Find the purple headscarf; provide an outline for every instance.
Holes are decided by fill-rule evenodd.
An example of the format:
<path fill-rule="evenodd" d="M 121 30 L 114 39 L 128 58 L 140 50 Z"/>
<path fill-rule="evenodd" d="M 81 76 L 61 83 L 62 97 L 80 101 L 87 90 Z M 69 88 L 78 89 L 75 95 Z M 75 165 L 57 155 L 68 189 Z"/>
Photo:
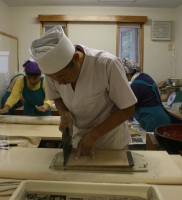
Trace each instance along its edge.
<path fill-rule="evenodd" d="M 28 61 L 25 62 L 22 66 L 24 67 L 25 71 L 25 73 L 33 73 L 41 75 L 41 70 L 39 68 L 37 63 L 33 61 L 28 60 Z"/>

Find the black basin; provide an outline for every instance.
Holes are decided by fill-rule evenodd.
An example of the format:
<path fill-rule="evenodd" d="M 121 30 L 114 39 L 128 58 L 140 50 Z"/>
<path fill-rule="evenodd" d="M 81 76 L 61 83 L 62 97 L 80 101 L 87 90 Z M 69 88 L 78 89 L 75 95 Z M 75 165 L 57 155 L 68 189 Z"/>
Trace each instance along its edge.
<path fill-rule="evenodd" d="M 182 124 L 171 124 L 169 125 L 165 125 L 157 127 L 154 132 L 156 138 L 160 145 L 170 154 L 179 154 L 179 151 L 182 150 Z"/>

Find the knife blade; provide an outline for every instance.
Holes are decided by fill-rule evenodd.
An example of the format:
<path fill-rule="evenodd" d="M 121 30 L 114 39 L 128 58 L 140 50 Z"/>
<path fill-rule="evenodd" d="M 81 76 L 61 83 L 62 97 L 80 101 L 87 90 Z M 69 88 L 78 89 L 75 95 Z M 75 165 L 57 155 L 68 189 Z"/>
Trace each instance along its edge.
<path fill-rule="evenodd" d="M 69 132 L 69 127 L 65 127 L 65 129 L 62 136 L 62 140 L 63 154 L 63 165 L 65 166 L 67 162 L 69 157 L 72 150 L 72 137 Z"/>

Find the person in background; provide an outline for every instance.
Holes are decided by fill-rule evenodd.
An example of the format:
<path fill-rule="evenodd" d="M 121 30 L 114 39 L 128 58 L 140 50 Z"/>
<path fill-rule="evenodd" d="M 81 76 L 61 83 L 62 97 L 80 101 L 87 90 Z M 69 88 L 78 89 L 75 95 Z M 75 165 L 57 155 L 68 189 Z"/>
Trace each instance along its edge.
<path fill-rule="evenodd" d="M 148 132 L 152 132 L 154 131 L 156 127 L 167 124 L 171 124 L 170 116 L 168 114 L 163 105 L 161 101 L 159 92 L 157 86 L 155 82 L 149 75 L 145 73 L 141 73 L 141 70 L 138 64 L 134 61 L 127 58 L 123 58 L 122 60 L 122 64 L 125 70 L 126 74 L 127 77 L 131 87 L 138 101 L 136 105 L 135 106 L 135 115 L 140 124 L 140 126 Z"/>
<path fill-rule="evenodd" d="M 89 156 L 93 159 L 95 158 L 94 149 L 123 149 L 131 142 L 131 134 L 125 121 L 134 114 L 134 105 L 137 101 L 130 87 L 121 64 L 121 60 L 115 56 L 107 52 L 89 48 L 83 45 L 73 45 L 71 42 L 66 36 L 61 26 L 57 26 L 46 32 L 43 36 L 32 42 L 30 49 L 30 53 L 34 60 L 38 63 L 40 68 L 45 75 L 46 83 L 46 96 L 54 101 L 57 109 L 61 117 L 60 130 L 63 132 L 66 127 L 69 127 L 71 135 L 73 129 L 73 147 L 77 148 L 76 161 L 81 156 Z"/>
<path fill-rule="evenodd" d="M 18 73 L 18 74 L 14 76 L 11 80 L 9 85 L 5 93 L 2 98 L 2 107 L 4 107 L 5 103 L 10 95 L 15 84 L 18 79 L 22 76 L 24 76 L 24 74 L 20 73 Z M 23 106 L 24 101 L 25 100 L 21 97 L 19 101 L 6 113 L 4 114 L 8 115 L 12 115 L 14 114 L 14 110 L 18 108 Z"/>
<path fill-rule="evenodd" d="M 22 77 L 19 78 L 16 82 L 14 86 L 11 94 L 7 100 L 3 108 L 1 109 L 0 110 L 0 114 L 2 114 L 6 113 L 17 103 L 19 99 L 20 99 L 22 95 L 24 99 L 24 108 L 23 113 L 24 115 L 35 116 L 50 116 L 51 114 L 51 109 L 52 101 L 46 98 L 45 95 L 45 85 L 44 78 L 45 77 L 41 76 L 41 71 L 37 63 L 29 60 L 23 64 L 24 69 L 26 76 Z"/>

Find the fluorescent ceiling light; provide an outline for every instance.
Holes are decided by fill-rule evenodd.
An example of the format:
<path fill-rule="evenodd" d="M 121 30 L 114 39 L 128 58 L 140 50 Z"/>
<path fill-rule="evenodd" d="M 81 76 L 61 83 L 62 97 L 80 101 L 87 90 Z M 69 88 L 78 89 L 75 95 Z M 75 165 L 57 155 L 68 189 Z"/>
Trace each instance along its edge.
<path fill-rule="evenodd" d="M 135 2 L 135 0 L 98 0 L 101 2 Z"/>

